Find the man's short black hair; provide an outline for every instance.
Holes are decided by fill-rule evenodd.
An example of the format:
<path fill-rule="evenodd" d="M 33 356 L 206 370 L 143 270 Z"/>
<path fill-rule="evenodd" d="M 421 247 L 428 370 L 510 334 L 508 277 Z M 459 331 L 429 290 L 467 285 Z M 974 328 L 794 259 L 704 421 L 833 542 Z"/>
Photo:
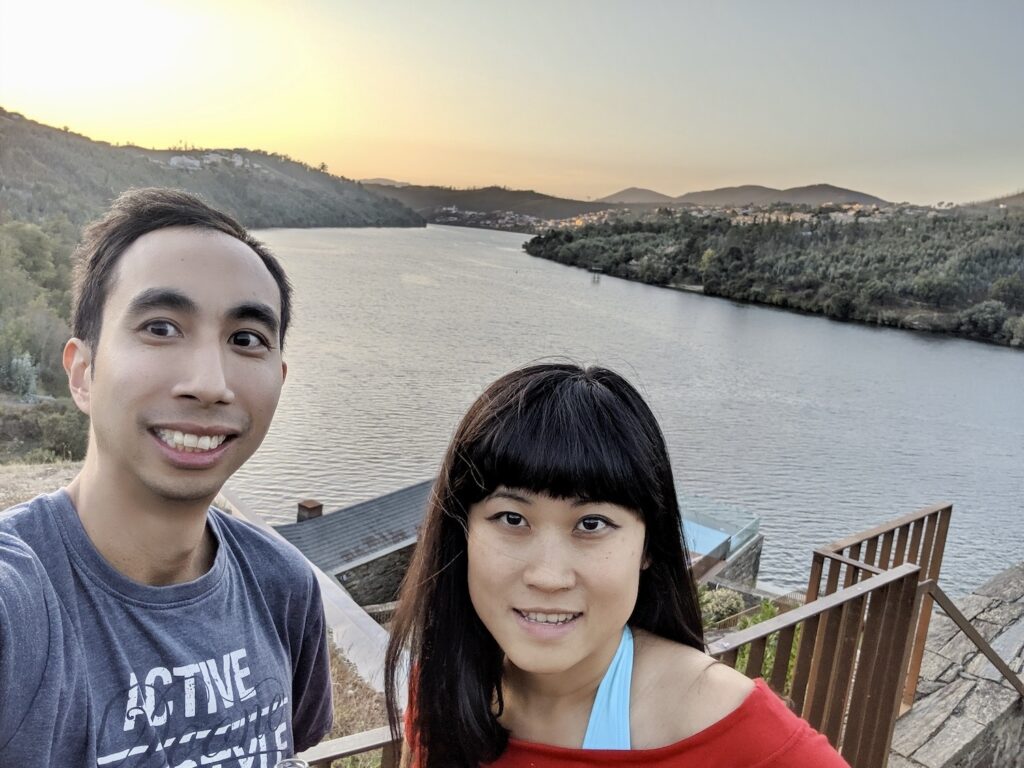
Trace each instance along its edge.
<path fill-rule="evenodd" d="M 182 226 L 198 227 L 222 232 L 246 244 L 258 255 L 279 287 L 281 310 L 279 341 L 282 348 L 290 318 L 292 288 L 280 263 L 269 250 L 232 217 L 211 207 L 194 195 L 180 190 L 163 188 L 144 188 L 127 190 L 115 200 L 106 214 L 86 227 L 81 240 L 75 251 L 75 280 L 72 305 L 72 328 L 74 336 L 86 342 L 96 352 L 101 330 L 102 315 L 118 261 L 125 250 L 142 235 L 167 227 Z"/>

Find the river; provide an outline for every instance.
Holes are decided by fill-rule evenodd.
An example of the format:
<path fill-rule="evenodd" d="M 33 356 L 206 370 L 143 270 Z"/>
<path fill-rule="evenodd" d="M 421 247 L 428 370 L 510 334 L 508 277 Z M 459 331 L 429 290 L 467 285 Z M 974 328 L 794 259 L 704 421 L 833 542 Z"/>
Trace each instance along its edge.
<path fill-rule="evenodd" d="M 329 511 L 433 476 L 458 418 L 487 383 L 512 367 L 551 358 L 606 365 L 620 371 L 640 388 L 661 420 L 682 494 L 758 513 L 765 542 L 760 576 L 778 587 L 795 588 L 805 583 L 812 548 L 934 502 L 951 501 L 955 507 L 941 580 L 954 595 L 964 593 L 1024 555 L 1024 353 L 964 340 L 844 323 L 598 276 L 529 256 L 521 251 L 525 235 L 430 225 L 425 229 L 266 230 L 257 234 L 280 256 L 295 286 L 295 318 L 284 349 L 290 370 L 274 424 L 260 451 L 233 477 L 229 488 L 272 522 L 291 522 L 297 500 L 316 497 Z"/>

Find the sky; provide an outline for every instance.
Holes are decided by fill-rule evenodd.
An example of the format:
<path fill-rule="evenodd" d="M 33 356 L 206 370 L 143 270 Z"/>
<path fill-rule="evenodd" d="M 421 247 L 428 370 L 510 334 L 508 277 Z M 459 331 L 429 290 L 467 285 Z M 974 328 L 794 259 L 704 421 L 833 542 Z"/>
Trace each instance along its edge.
<path fill-rule="evenodd" d="M 248 147 L 280 152 L 350 178 L 385 177 L 412 183 L 464 187 L 496 184 L 580 199 L 598 198 L 634 185 L 671 195 L 744 183 L 787 188 L 825 182 L 898 201 L 925 203 L 989 199 L 1024 189 L 1024 4 L 1018 0 L 811 2 L 779 0 L 676 2 L 575 0 L 352 2 L 345 0 L 74 0 L 0 0 L 0 107 L 100 140 L 161 148 L 183 144 L 213 148 Z"/>

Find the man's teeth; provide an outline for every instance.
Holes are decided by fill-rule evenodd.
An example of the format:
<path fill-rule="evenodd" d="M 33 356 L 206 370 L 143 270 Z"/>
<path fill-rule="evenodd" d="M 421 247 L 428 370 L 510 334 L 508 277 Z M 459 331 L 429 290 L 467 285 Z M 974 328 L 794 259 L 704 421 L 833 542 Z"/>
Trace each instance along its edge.
<path fill-rule="evenodd" d="M 550 624 L 563 624 L 578 617 L 581 614 L 575 613 L 547 613 L 525 612 L 520 612 L 526 619 L 532 622 Z"/>
<path fill-rule="evenodd" d="M 199 435 L 166 429 L 159 429 L 155 432 L 163 442 L 173 448 L 187 452 L 209 451 L 218 447 L 226 440 L 227 435 Z"/>

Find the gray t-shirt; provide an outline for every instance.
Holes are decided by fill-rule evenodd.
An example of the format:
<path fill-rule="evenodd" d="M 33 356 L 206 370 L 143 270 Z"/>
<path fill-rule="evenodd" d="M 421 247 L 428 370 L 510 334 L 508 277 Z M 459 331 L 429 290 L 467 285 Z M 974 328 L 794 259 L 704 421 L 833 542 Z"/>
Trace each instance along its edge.
<path fill-rule="evenodd" d="M 93 547 L 67 494 L 61 490 L 18 507 L 0 520 L 0 768 L 107 766 L 139 768 L 263 768 L 317 743 L 331 726 L 332 714 L 327 638 L 320 592 L 312 569 L 297 550 L 253 526 L 212 508 L 207 521 L 218 545 L 213 568 L 195 581 L 162 587 L 139 584 L 118 573 Z"/>

